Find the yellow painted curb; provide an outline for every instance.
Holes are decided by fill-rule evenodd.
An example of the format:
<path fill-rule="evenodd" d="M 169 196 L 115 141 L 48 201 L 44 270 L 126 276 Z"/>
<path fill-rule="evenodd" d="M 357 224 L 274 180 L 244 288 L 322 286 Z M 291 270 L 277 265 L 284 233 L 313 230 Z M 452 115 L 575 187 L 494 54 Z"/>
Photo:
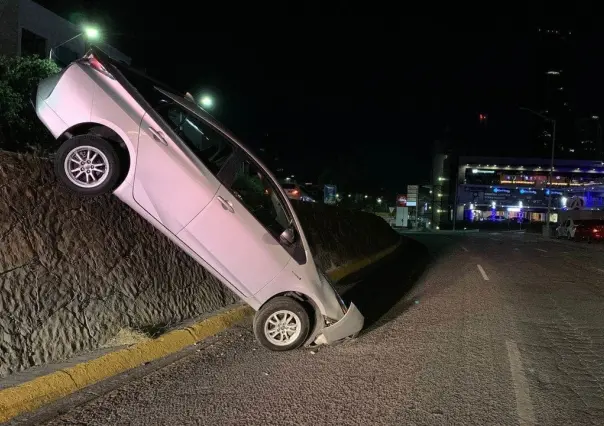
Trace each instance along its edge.
<path fill-rule="evenodd" d="M 131 346 L 47 375 L 39 377 L 17 386 L 0 390 L 0 423 L 5 422 L 16 416 L 36 409 L 85 387 L 128 370 L 177 352 L 191 345 L 226 329 L 254 312 L 252 308 L 247 306 L 241 306 L 218 314 L 185 328 L 169 332 L 157 338 L 136 344 Z M 370 257 L 351 262 L 327 273 L 333 281 L 337 281 L 381 259 L 399 248 L 400 242 Z"/>
<path fill-rule="evenodd" d="M 100 357 L 32 380 L 17 386 L 5 389 L 0 391 L 0 422 L 5 422 L 18 415 L 27 412 L 32 411 L 41 406 L 68 395 L 82 388 L 146 363 L 176 352 L 201 340 L 224 330 L 252 313 L 253 309 L 247 306 L 241 306 L 216 315 L 187 328 L 170 332 L 155 339 L 147 341 L 104 355 Z"/>
<path fill-rule="evenodd" d="M 386 249 L 371 256 L 351 262 L 328 272 L 329 277 L 335 282 L 339 281 L 347 276 L 360 270 L 380 260 L 395 251 L 401 244 L 403 240 L 399 240 L 398 243 Z"/>

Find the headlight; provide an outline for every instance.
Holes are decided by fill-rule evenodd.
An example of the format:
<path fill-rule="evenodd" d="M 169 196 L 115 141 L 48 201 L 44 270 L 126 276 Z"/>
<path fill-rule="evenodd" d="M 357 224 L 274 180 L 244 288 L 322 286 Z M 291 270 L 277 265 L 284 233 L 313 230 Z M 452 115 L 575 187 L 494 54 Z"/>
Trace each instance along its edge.
<path fill-rule="evenodd" d="M 336 298 L 344 314 L 346 314 L 346 313 L 348 309 L 344 301 L 327 275 L 320 271 L 319 270 L 319 275 L 323 281 L 327 283 L 332 289 L 336 296 Z"/>

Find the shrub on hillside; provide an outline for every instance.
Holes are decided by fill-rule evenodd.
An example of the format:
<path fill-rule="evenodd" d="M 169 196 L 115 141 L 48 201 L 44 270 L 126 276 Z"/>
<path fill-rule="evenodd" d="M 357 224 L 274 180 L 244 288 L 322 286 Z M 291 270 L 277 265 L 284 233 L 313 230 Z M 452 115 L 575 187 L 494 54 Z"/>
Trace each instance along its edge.
<path fill-rule="evenodd" d="M 52 138 L 50 134 L 38 120 L 33 109 L 29 103 L 30 95 L 38 83 L 43 79 L 60 71 L 59 67 L 51 61 L 34 56 L 24 56 L 20 57 L 0 55 L 0 149 L 15 151 L 32 151 L 43 152 L 45 146 L 51 146 Z"/>

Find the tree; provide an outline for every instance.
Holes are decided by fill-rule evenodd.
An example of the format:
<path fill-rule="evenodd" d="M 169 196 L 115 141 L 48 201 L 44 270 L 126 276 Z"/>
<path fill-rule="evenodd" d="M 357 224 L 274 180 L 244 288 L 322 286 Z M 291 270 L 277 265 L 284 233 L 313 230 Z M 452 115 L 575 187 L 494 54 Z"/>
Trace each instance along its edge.
<path fill-rule="evenodd" d="M 60 68 L 50 60 L 32 56 L 24 56 L 20 57 L 0 55 L 0 148 L 8 150 L 20 151 L 33 149 L 38 150 L 51 140 L 51 136 L 37 118 L 33 109 L 29 104 L 29 98 L 38 83 L 43 79 L 59 72 Z"/>

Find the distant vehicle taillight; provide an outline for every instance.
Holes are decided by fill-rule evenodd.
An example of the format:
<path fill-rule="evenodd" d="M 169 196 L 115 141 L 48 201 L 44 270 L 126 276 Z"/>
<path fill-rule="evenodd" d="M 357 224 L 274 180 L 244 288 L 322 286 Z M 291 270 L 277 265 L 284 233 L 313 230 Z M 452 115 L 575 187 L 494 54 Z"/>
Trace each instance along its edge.
<path fill-rule="evenodd" d="M 294 189 L 291 193 L 294 195 L 298 195 L 299 193 L 300 192 L 296 189 Z"/>

